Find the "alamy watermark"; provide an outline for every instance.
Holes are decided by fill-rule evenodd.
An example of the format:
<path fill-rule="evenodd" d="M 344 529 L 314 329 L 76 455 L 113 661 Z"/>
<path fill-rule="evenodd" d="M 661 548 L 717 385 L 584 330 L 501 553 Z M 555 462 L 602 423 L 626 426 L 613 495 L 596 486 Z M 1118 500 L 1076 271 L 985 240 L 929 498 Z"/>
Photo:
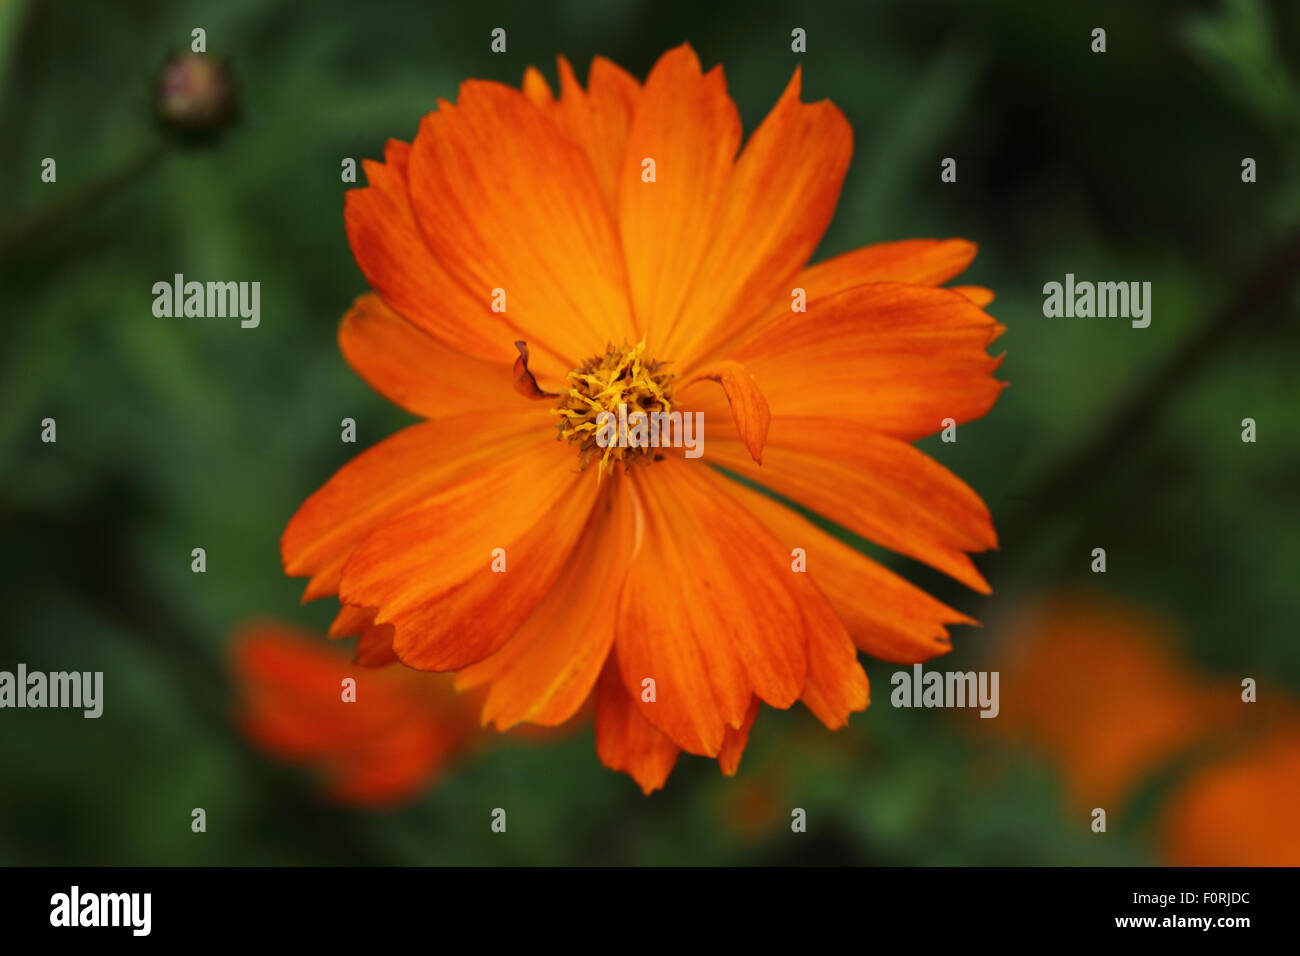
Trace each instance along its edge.
<path fill-rule="evenodd" d="M 1043 316 L 1048 317 L 1114 317 L 1129 318 L 1133 328 L 1147 328 L 1151 321 L 1151 282 L 1109 282 L 1075 281 L 1074 273 L 1067 273 L 1064 283 L 1051 281 L 1043 286 Z"/>
<path fill-rule="evenodd" d="M 68 893 L 56 893 L 51 896 L 50 925 L 58 928 L 95 927 L 130 927 L 134 936 L 148 936 L 151 931 L 151 893 L 82 893 L 78 885 L 72 885 Z"/>
<path fill-rule="evenodd" d="M 260 281 L 216 282 L 185 281 L 183 274 L 175 274 L 172 282 L 162 281 L 156 282 L 151 289 L 154 295 L 153 314 L 158 317 L 209 317 L 214 318 L 241 317 L 241 328 L 256 328 L 260 322 Z"/>
<path fill-rule="evenodd" d="M 646 412 L 642 410 L 628 411 L 626 404 L 620 402 L 617 413 L 608 410 L 600 412 L 596 419 L 596 442 L 599 447 L 637 448 L 676 447 L 684 448 L 686 458 L 699 458 L 703 453 L 703 412 Z"/>
<path fill-rule="evenodd" d="M 28 672 L 26 665 L 19 662 L 16 672 L 0 671 L 0 708 L 65 708 L 84 709 L 83 717 L 88 719 L 99 718 L 103 711 L 103 672 Z"/>
<path fill-rule="evenodd" d="M 980 718 L 996 718 L 1000 712 L 999 691 L 999 672 L 979 671 L 955 672 L 923 671 L 922 664 L 916 663 L 911 671 L 896 671 L 890 679 L 894 689 L 891 694 L 891 705 L 897 708 L 980 708 Z"/>

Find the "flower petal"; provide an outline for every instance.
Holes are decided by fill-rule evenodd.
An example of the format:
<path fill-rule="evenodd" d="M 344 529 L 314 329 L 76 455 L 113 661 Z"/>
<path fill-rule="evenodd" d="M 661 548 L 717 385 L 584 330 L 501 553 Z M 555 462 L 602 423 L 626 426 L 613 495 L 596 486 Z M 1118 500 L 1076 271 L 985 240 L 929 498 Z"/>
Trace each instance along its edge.
<path fill-rule="evenodd" d="M 805 583 L 806 598 L 800 602 L 807 636 L 808 664 L 805 686 L 801 698 L 813 713 L 833 731 L 846 724 L 850 713 L 865 709 L 869 702 L 867 676 L 858 662 L 856 648 L 838 613 L 837 605 L 807 570 L 810 536 L 791 537 L 788 515 L 808 525 L 797 513 L 760 493 L 719 475 L 710 475 L 719 492 L 736 500 L 783 544 L 782 553 L 795 557 L 797 548 L 802 549 L 805 570 L 794 572 L 794 561 L 790 565 L 796 579 Z M 860 590 L 863 582 L 857 579 L 852 585 Z"/>
<path fill-rule="evenodd" d="M 450 347 L 424 332 L 388 307 L 378 295 L 370 292 L 358 298 L 343 318 L 338 335 L 342 354 L 358 375 L 381 395 L 415 415 L 432 418 L 493 408 L 516 409 L 522 405 L 509 386 L 510 366 L 472 357 Z"/>
<path fill-rule="evenodd" d="M 899 663 L 921 662 L 951 651 L 951 640 L 945 625 L 978 623 L 950 608 L 875 561 L 817 527 L 792 508 L 736 482 L 733 493 L 787 549 L 802 548 L 807 561 L 807 573 L 821 591 L 859 649 L 878 659 Z"/>
<path fill-rule="evenodd" d="M 629 773 L 646 795 L 663 786 L 675 763 L 679 750 L 676 744 L 640 714 L 622 681 L 616 657 L 611 655 L 600 677 L 596 695 L 595 730 L 597 754 L 605 765 L 614 770 Z"/>
<path fill-rule="evenodd" d="M 300 506 L 282 534 L 281 551 L 285 572 L 292 576 L 311 575 L 303 601 L 337 593 L 340 574 L 349 554 L 369 534 L 401 512 L 489 462 L 507 461 L 526 447 L 540 443 L 551 416 L 527 402 L 524 410 L 475 413 L 414 425 L 392 436 L 351 460 Z"/>
<path fill-rule="evenodd" d="M 342 604 L 326 635 L 331 639 L 340 639 L 358 635 L 371 626 L 377 609 L 358 607 Z"/>
<path fill-rule="evenodd" d="M 513 360 L 512 341 L 520 336 L 499 313 L 491 312 L 487 295 L 473 297 L 453 281 L 432 254 L 415 220 L 407 188 L 407 163 L 411 146 L 392 139 L 387 145 L 385 163 L 363 162 L 369 186 L 347 191 L 343 210 L 347 235 L 358 266 L 369 283 L 395 311 L 438 340 L 469 355 L 496 362 Z"/>
<path fill-rule="evenodd" d="M 559 393 L 547 392 L 541 389 L 533 373 L 529 367 L 529 350 L 525 341 L 519 340 L 514 343 L 519 353 L 512 368 L 513 384 L 515 392 L 530 400 L 556 398 Z"/>
<path fill-rule="evenodd" d="M 611 215 L 617 212 L 617 194 L 628 135 L 640 93 L 640 84 L 628 73 L 604 57 L 596 57 L 590 66 L 586 92 L 579 85 L 567 60 L 559 56 L 558 61 L 561 95 L 557 109 L 557 120 L 568 135 L 586 154 Z"/>
<path fill-rule="evenodd" d="M 790 281 L 790 287 L 768 303 L 761 317 L 740 330 L 727 344 L 714 348 L 712 355 L 730 355 L 761 332 L 769 332 L 784 325 L 792 315 L 799 316 L 793 309 L 795 291 L 801 291 L 804 304 L 834 296 L 861 285 L 886 282 L 935 287 L 963 271 L 976 256 L 976 244 L 960 239 L 913 239 L 871 245 L 848 252 L 803 269 Z M 979 298 L 978 287 L 961 287 Z"/>
<path fill-rule="evenodd" d="M 710 460 L 768 487 L 876 543 L 933 566 L 983 594 L 991 590 L 965 553 L 996 548 L 996 536 L 988 510 L 977 494 L 952 473 L 909 444 L 850 422 L 818 419 L 777 418 L 772 424 L 764 466 L 753 465 L 739 442 L 714 438 L 709 441 Z"/>
<path fill-rule="evenodd" d="M 993 290 L 980 286 L 964 285 L 951 287 L 951 291 L 955 292 L 965 297 L 977 306 L 982 308 L 990 304 L 995 300 L 996 296 Z"/>
<path fill-rule="evenodd" d="M 529 66 L 525 71 L 520 89 L 526 98 L 553 119 L 556 119 L 556 103 L 549 84 L 537 67 Z"/>
<path fill-rule="evenodd" d="M 977 244 L 961 239 L 909 239 L 868 245 L 813 265 L 801 273 L 797 284 L 805 289 L 809 300 L 836 293 L 855 286 L 875 282 L 893 282 L 929 286 L 938 286 L 964 271 L 977 255 Z"/>
<path fill-rule="evenodd" d="M 354 662 L 359 666 L 370 668 L 383 667 L 397 662 L 398 658 L 393 648 L 394 628 L 387 623 L 369 627 L 361 633 L 354 654 Z"/>
<path fill-rule="evenodd" d="M 635 701 L 642 714 L 688 752 L 716 756 L 724 742 L 725 726 L 740 727 L 754 693 L 773 706 L 787 708 L 802 693 L 807 665 L 805 625 L 799 602 L 807 597 L 777 542 L 713 482 L 722 478 L 711 470 L 670 456 L 639 473 L 630 473 L 645 514 L 645 535 L 622 588 L 616 621 L 616 644 L 624 680 L 630 692 L 639 695 L 644 678 L 655 679 L 656 701 Z"/>
<path fill-rule="evenodd" d="M 857 658 L 857 650 L 837 616 L 833 621 L 812 621 L 809 631 L 809 659 L 806 685 L 801 699 L 813 714 L 831 730 L 837 730 L 846 725 L 850 714 L 865 709 L 869 704 L 869 685 L 867 676 Z M 832 617 L 834 613 L 827 604 L 814 604 L 808 611 Z"/>
<path fill-rule="evenodd" d="M 626 282 L 614 227 L 586 156 L 551 121 L 518 90 L 493 82 L 466 81 L 455 106 L 444 101 L 423 120 L 411 150 L 409 173 L 411 204 L 427 244 L 444 269 L 484 308 L 502 289 L 505 313 L 523 340 L 566 358 L 570 369 L 605 342 L 625 341 L 632 333 Z"/>
<path fill-rule="evenodd" d="M 674 356 L 686 369 L 761 316 L 773 299 L 787 299 L 795 276 L 809 259 L 831 220 L 852 152 L 852 130 L 840 110 L 828 101 L 811 104 L 800 103 L 801 73 L 797 68 L 781 98 L 747 142 L 727 185 L 726 198 L 711 245 L 692 280 L 689 295 L 662 353 Z"/>
<path fill-rule="evenodd" d="M 349 557 L 340 584 L 340 597 L 345 603 L 378 607 L 375 623 L 395 626 L 393 648 L 403 663 L 421 670 L 456 670 L 483 659 L 503 645 L 530 615 L 559 576 L 591 510 L 598 489 L 594 474 L 574 474 L 572 449 L 563 443 L 537 439 L 529 450 L 492 463 L 420 502 L 373 532 Z M 496 558 L 506 561 L 504 571 L 492 569 Z"/>
<path fill-rule="evenodd" d="M 689 285 L 713 237 L 726 194 L 726 187 L 741 136 L 740 120 L 719 66 L 702 76 L 698 59 L 688 44 L 666 52 L 648 74 L 627 138 L 618 193 L 618 224 L 627 265 L 628 279 L 638 335 L 645 335 L 651 343 L 664 343 L 685 301 Z M 655 161 L 655 181 L 647 182 L 642 179 L 644 159 Z"/>
<path fill-rule="evenodd" d="M 734 776 L 739 768 L 740 760 L 747 743 L 749 734 L 760 708 L 759 698 L 753 697 L 743 722 L 739 728 L 727 727 L 723 744 L 718 756 L 719 768 L 725 776 Z"/>
<path fill-rule="evenodd" d="M 991 408 L 1005 385 L 992 377 L 1001 360 L 984 351 L 1001 327 L 968 299 L 950 290 L 891 283 L 872 283 L 809 302 L 807 312 L 787 315 L 781 322 L 769 324 L 730 356 L 747 366 L 778 418 L 792 417 L 833 419 L 864 423 L 884 434 L 911 441 L 939 431 L 946 417 L 959 424 L 980 417 Z"/>
<path fill-rule="evenodd" d="M 522 720 L 553 727 L 569 719 L 588 698 L 609 653 L 614 637 L 613 621 L 618 593 L 635 549 L 638 526 L 636 505 L 625 483 L 615 481 L 607 484 L 560 580 L 514 636 L 492 656 L 460 672 L 455 686 L 460 689 L 491 683 L 483 711 L 483 723 L 494 721 L 499 730 L 505 730 Z"/>
<path fill-rule="evenodd" d="M 682 393 L 692 385 L 705 380 L 715 381 L 721 384 L 731 410 L 733 420 L 738 433 L 755 461 L 761 464 L 763 446 L 771 423 L 771 414 L 767 401 L 748 370 L 738 362 L 722 360 L 707 364 L 699 368 L 681 386 Z"/>

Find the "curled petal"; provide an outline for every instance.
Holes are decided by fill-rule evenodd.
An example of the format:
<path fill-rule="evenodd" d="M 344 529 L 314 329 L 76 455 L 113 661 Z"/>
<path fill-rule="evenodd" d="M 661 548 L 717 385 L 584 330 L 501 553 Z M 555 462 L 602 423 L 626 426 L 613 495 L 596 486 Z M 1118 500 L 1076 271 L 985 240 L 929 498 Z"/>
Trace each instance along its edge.
<path fill-rule="evenodd" d="M 752 376 L 742 364 L 734 361 L 720 360 L 701 367 L 683 384 L 682 391 L 701 380 L 711 380 L 721 384 L 728 401 L 737 431 L 754 461 L 761 464 L 763 448 L 771 422 L 771 413 L 766 399 Z"/>
<path fill-rule="evenodd" d="M 529 352 L 526 342 L 519 340 L 514 343 L 520 355 L 516 359 L 513 367 L 514 385 L 515 391 L 527 398 L 533 399 L 556 398 L 557 393 L 543 391 L 538 384 L 533 374 L 528 368 Z"/>

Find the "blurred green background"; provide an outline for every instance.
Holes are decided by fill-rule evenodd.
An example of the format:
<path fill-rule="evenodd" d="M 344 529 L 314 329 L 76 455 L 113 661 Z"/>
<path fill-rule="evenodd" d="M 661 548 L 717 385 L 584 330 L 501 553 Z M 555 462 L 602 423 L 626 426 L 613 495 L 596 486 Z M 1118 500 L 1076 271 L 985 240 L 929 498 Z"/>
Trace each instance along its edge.
<path fill-rule="evenodd" d="M 999 628 L 1025 603 L 1063 587 L 1087 585 L 1159 613 L 1179 635 L 1186 666 L 1230 685 L 1251 674 L 1272 697 L 1299 694 L 1300 452 L 1295 231 L 1300 224 L 1300 5 L 1246 0 L 1201 3 L 843 2 L 771 4 L 574 0 L 550 3 L 34 2 L 0 0 L 0 286 L 4 347 L 0 354 L 0 668 L 104 670 L 105 716 L 94 722 L 73 711 L 0 711 L 0 864 L 466 863 L 1154 863 L 1158 799 L 1100 840 L 1065 810 L 1059 768 L 959 714 L 889 707 L 891 665 L 868 661 L 874 704 L 833 736 L 803 711 L 761 713 L 738 777 L 724 779 L 713 762 L 683 756 L 664 791 L 649 798 L 596 759 L 590 727 L 551 743 L 500 742 L 472 757 L 423 798 L 393 811 L 361 812 L 325 803 L 311 775 L 261 756 L 232 727 L 226 639 L 247 617 L 271 615 L 324 633 L 333 602 L 298 605 L 303 582 L 282 575 L 277 538 L 296 506 L 347 459 L 410 421 L 349 371 L 334 342 L 339 317 L 364 286 L 342 226 L 341 158 L 379 157 L 386 137 L 412 138 L 420 117 L 471 75 L 513 83 L 534 63 L 554 82 L 557 52 L 579 69 L 601 53 L 642 77 L 663 50 L 689 40 L 706 66 L 721 62 L 748 132 L 802 64 L 806 101 L 830 97 L 851 120 L 857 145 L 837 214 L 816 259 L 882 239 L 963 236 L 982 250 L 963 280 L 995 288 L 1009 389 L 987 418 L 961 428 L 957 444 L 922 443 L 987 500 L 1001 536 L 1001 552 L 976 559 L 995 590 L 985 599 L 907 561 L 891 564 L 985 626 L 954 629 L 955 652 L 931 668 L 998 667 Z M 167 141 L 152 118 L 149 88 L 159 66 L 203 26 L 209 53 L 229 58 L 243 98 L 240 121 L 215 147 L 182 149 Z M 151 286 L 174 275 L 261 281 L 261 328 L 245 330 L 234 320 L 154 318 Z M 1153 324 L 1141 331 L 1118 319 L 1044 319 L 1041 286 L 1065 276 L 1153 282 Z M 744 826 L 746 800 L 780 807 L 770 824 Z M 491 808 L 510 808 L 508 837 L 489 832 Z M 791 835 L 787 807 L 808 809 L 809 833 Z M 339 420 L 358 420 L 358 446 L 339 443 Z M 939 161 L 958 158 L 958 183 L 939 183 Z M 58 444 L 40 442 L 40 419 L 57 418 Z M 1108 573 L 1089 573 L 1091 549 L 1107 548 Z M 208 833 L 190 833 L 190 808 L 207 809 Z M 490 53 L 489 32 L 507 28 L 508 54 Z M 207 548 L 207 574 L 190 573 L 190 550 Z M 1090 31 L 1107 29 L 1108 52 L 1090 53 Z M 1258 443 L 1241 443 L 1242 418 L 1257 419 Z M 807 30 L 807 54 L 789 51 L 793 27 Z M 45 156 L 57 158 L 57 184 L 39 181 Z M 1258 183 L 1240 181 L 1245 156 L 1258 161 Z"/>

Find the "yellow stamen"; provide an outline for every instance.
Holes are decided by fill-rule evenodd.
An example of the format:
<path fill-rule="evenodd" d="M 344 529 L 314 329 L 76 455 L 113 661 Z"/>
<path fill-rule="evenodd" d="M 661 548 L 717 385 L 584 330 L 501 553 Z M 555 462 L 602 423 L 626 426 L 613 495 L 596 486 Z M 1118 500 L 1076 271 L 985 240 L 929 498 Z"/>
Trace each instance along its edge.
<path fill-rule="evenodd" d="M 645 339 L 635 346 L 619 348 L 609 345 L 604 354 L 594 356 L 568 374 L 569 388 L 561 392 L 560 400 L 553 413 L 559 416 L 558 438 L 578 445 L 580 466 L 584 468 L 594 455 L 600 454 L 598 479 L 622 461 L 627 469 L 635 462 L 650 463 L 657 451 L 650 447 L 624 447 L 622 442 L 609 440 L 609 425 L 605 427 L 603 437 L 600 416 L 608 411 L 617 423 L 621 405 L 629 422 L 635 422 L 638 416 L 672 412 L 671 385 L 673 376 L 663 370 L 663 363 L 653 361 L 646 354 Z"/>

